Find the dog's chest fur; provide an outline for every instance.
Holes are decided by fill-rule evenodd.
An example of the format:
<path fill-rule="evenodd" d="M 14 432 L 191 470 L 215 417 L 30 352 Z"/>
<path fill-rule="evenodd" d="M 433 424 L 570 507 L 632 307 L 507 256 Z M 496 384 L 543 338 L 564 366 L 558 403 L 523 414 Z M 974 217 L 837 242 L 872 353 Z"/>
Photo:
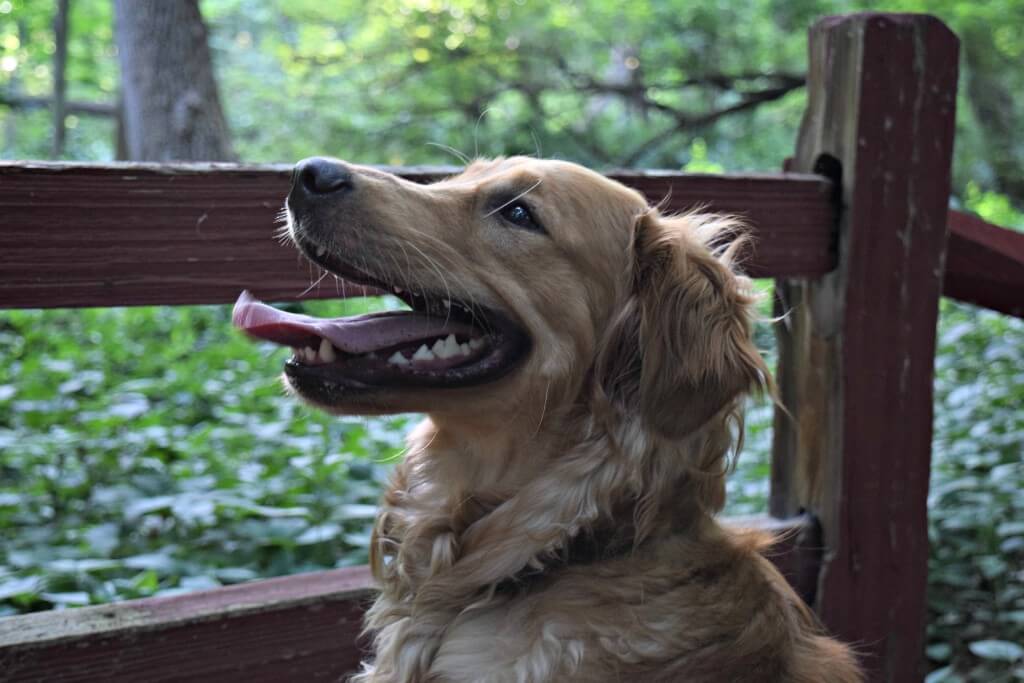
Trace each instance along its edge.
<path fill-rule="evenodd" d="M 808 610 L 760 553 L 767 539 L 754 535 L 737 536 L 723 530 L 695 505 L 700 485 L 677 472 L 650 471 L 680 491 L 677 508 L 662 503 L 645 512 L 657 520 L 635 539 L 637 504 L 619 522 L 629 532 L 619 535 L 599 511 L 614 510 L 610 497 L 639 499 L 629 492 L 657 490 L 651 481 L 630 482 L 626 474 L 656 451 L 611 454 L 612 439 L 583 437 L 581 444 L 594 450 L 608 449 L 601 458 L 566 452 L 534 479 L 530 505 L 518 507 L 515 496 L 444 497 L 423 457 L 444 457 L 425 448 L 398 467 L 377 527 L 377 547 L 383 551 L 374 561 L 382 592 L 368 616 L 368 627 L 375 632 L 376 660 L 357 680 L 363 683 L 382 681 L 487 681 L 517 683 L 549 681 L 616 681 L 623 677 L 643 681 L 820 682 L 813 672 L 803 676 L 794 648 L 827 649 L 829 641 L 819 637 Z M 574 499 L 573 491 L 598 491 L 602 486 L 567 486 L 581 480 L 609 482 L 609 500 Z"/>

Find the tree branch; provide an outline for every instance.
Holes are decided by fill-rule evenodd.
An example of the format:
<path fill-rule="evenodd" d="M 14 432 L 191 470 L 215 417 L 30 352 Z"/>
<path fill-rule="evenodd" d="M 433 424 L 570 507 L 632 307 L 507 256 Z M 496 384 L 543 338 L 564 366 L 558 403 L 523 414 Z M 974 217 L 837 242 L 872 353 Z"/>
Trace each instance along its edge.
<path fill-rule="evenodd" d="M 72 114 L 111 117 L 117 116 L 117 107 L 112 104 L 95 102 L 73 101 L 66 101 L 65 106 L 66 112 Z M 0 105 L 18 109 L 40 109 L 49 108 L 53 106 L 52 98 L 44 97 L 26 96 L 0 92 Z"/>
<path fill-rule="evenodd" d="M 591 76 L 574 72 L 562 65 L 563 69 L 577 89 L 600 94 L 614 94 L 629 97 L 647 99 L 647 91 L 651 89 L 672 90 L 688 87 L 709 86 L 725 91 L 745 92 L 738 86 L 752 81 L 765 80 L 773 82 L 777 88 L 789 86 L 800 87 L 806 82 L 806 76 L 802 74 L 784 73 L 756 73 L 752 72 L 735 74 L 710 73 L 674 82 L 658 82 L 613 83 L 595 79 Z M 658 104 L 651 101 L 652 106 Z"/>
<path fill-rule="evenodd" d="M 698 115 L 694 115 L 676 111 L 671 108 L 667 108 L 668 112 L 674 113 L 675 123 L 674 125 L 658 133 L 640 145 L 623 159 L 622 165 L 627 167 L 633 165 L 646 153 L 663 143 L 674 134 L 683 130 L 702 127 L 710 124 L 725 116 L 754 108 L 761 104 L 779 99 L 796 89 L 803 86 L 803 80 L 798 83 L 791 82 L 781 86 L 747 94 L 739 103 Z"/>

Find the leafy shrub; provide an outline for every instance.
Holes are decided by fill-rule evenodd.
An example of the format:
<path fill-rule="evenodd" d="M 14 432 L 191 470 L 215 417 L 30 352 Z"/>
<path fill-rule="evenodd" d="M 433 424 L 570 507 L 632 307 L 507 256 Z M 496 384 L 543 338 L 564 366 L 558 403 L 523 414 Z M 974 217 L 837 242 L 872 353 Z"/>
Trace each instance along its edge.
<path fill-rule="evenodd" d="M 0 341 L 8 359 L 0 373 L 0 614 L 100 602 L 202 588 L 255 578 L 365 562 L 369 523 L 388 464 L 400 451 L 406 416 L 377 421 L 328 417 L 287 398 L 274 375 L 286 351 L 272 355 L 230 330 L 230 310 L 216 306 L 58 311 L 7 311 L 0 323 Z"/>
<path fill-rule="evenodd" d="M 929 683 L 960 681 L 995 683 L 1024 680 L 1024 569 L 1024 462 L 1021 451 L 1024 431 L 1024 321 L 944 300 L 936 361 L 933 469 L 929 501 L 929 532 L 931 547 L 929 570 L 929 659 L 938 667 L 928 679 Z"/>

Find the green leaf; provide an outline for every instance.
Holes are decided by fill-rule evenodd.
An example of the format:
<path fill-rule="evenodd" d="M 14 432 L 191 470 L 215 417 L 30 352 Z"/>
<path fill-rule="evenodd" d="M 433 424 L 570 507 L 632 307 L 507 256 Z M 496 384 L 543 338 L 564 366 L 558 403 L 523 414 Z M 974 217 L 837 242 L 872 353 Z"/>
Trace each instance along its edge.
<path fill-rule="evenodd" d="M 146 553 L 124 558 L 120 561 L 124 566 L 131 569 L 142 570 L 150 569 L 162 573 L 167 573 L 175 570 L 179 563 L 167 554 L 160 552 L 158 553 Z"/>
<path fill-rule="evenodd" d="M 250 568 L 244 567 L 227 567 L 214 569 L 214 575 L 219 580 L 228 583 L 239 583 L 255 579 L 259 577 L 256 571 Z"/>
<path fill-rule="evenodd" d="M 150 569 L 141 572 L 135 576 L 132 582 L 134 586 L 141 594 L 146 595 L 154 593 L 159 587 L 159 577 L 156 571 Z"/>
<path fill-rule="evenodd" d="M 175 496 L 166 495 L 148 498 L 144 498 L 132 501 L 124 508 L 124 517 L 130 520 L 157 511 L 169 510 L 175 501 Z"/>
<path fill-rule="evenodd" d="M 968 647 L 972 653 L 981 658 L 1005 661 L 1016 661 L 1024 656 L 1024 647 L 1017 643 L 1001 640 L 981 640 L 970 643 Z"/>
<path fill-rule="evenodd" d="M 303 532 L 295 539 L 295 543 L 299 545 L 306 545 L 325 542 L 338 537 L 342 532 L 341 526 L 335 523 L 326 523 L 311 527 Z"/>
<path fill-rule="evenodd" d="M 355 504 L 343 504 L 337 508 L 337 513 L 340 518 L 348 520 L 365 519 L 375 519 L 379 508 L 375 505 Z"/>
<path fill-rule="evenodd" d="M 305 517 L 309 515 L 309 510 L 305 507 L 276 507 L 256 504 L 242 499 L 219 497 L 218 504 L 224 507 L 234 507 L 257 516 L 268 518 Z"/>
<path fill-rule="evenodd" d="M 1017 521 L 1013 522 L 1006 522 L 1001 524 L 996 528 L 996 532 L 1003 537 L 1024 535 L 1024 521 Z"/>
<path fill-rule="evenodd" d="M 951 666 L 946 666 L 931 672 L 924 678 L 924 683 L 962 683 L 963 679 L 955 672 Z"/>
<path fill-rule="evenodd" d="M 926 647 L 926 652 L 928 659 L 941 662 L 949 661 L 952 653 L 952 646 L 948 643 L 936 643 Z"/>
<path fill-rule="evenodd" d="M 16 493 L 4 492 L 0 492 L 0 507 L 11 507 L 20 505 L 24 497 Z"/>
<path fill-rule="evenodd" d="M 63 558 L 48 562 L 45 566 L 51 572 L 72 574 L 79 573 L 100 572 L 118 568 L 121 566 L 121 562 L 117 560 L 101 559 L 75 559 Z"/>
<path fill-rule="evenodd" d="M 17 596 L 36 593 L 41 583 L 39 577 L 29 576 L 31 577 L 8 579 L 0 582 L 0 600 L 6 599 Z"/>
<path fill-rule="evenodd" d="M 54 604 L 61 605 L 74 606 L 87 605 L 91 602 L 89 593 L 82 591 L 77 591 L 73 592 L 44 592 L 40 593 L 40 597 L 45 600 Z"/>
<path fill-rule="evenodd" d="M 189 576 L 181 578 L 181 586 L 189 590 L 205 590 L 220 587 L 222 584 L 215 578 L 210 576 L 201 575 L 197 576 Z"/>

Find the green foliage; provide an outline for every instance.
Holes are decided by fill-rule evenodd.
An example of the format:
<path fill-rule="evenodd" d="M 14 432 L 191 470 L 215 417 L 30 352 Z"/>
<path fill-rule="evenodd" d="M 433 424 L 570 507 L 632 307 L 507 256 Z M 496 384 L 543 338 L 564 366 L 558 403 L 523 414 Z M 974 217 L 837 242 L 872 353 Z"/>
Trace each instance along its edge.
<path fill-rule="evenodd" d="M 283 356 L 247 341 L 230 329 L 230 311 L 223 306 L 6 312 L 0 320 L 0 344 L 6 351 L 0 371 L 0 585 L 0 613 L 139 597 L 275 575 L 365 562 L 369 523 L 389 462 L 399 454 L 407 418 L 369 421 L 356 418 L 330 418 L 287 398 L 275 376 Z"/>
<path fill-rule="evenodd" d="M 772 71 L 800 70 L 805 48 L 800 34 L 771 29 L 773 10 L 789 26 L 809 23 L 815 8 L 793 9 L 789 3 L 777 2 L 723 10 L 690 3 L 640 2 L 625 8 L 591 0 L 573 3 L 514 2 L 510 0 L 429 2 L 391 1 L 331 8 L 327 16 L 319 5 L 287 2 L 255 13 L 247 2 L 207 1 L 203 8 L 212 23 L 224 87 L 234 94 L 227 104 L 242 155 L 251 159 L 288 160 L 323 151 L 369 162 L 398 164 L 450 162 L 446 154 L 428 142 L 447 144 L 468 154 L 541 153 L 601 164 L 620 163 L 658 130 L 672 128 L 672 117 L 659 106 L 697 112 L 737 102 L 736 92 L 681 84 L 706 73 L 759 73 L 767 63 Z M 640 85 L 647 104 L 604 93 L 591 80 L 608 78 L 618 86 L 628 86 L 642 73 L 652 74 Z M 654 155 L 642 155 L 634 162 L 675 166 L 686 162 L 686 148 L 663 147 Z M 294 122 L 268 131 L 262 118 L 252 114 L 270 105 Z M 734 128 L 722 143 L 749 149 L 755 145 Z M 787 115 L 794 121 L 802 109 L 799 101 L 788 104 Z M 290 134 L 298 125 L 310 133 L 299 138 Z M 643 44 L 643 59 L 633 55 Z M 766 126 L 774 114 L 763 113 Z M 663 29 L 652 35 L 652 24 Z"/>
<path fill-rule="evenodd" d="M 5 94 L 49 98 L 53 89 L 53 56 L 55 45 L 52 27 L 56 3 L 33 0 L 4 0 L 0 5 L 0 103 Z M 66 75 L 69 100 L 109 103 L 115 102 L 119 79 L 113 40 L 112 3 L 106 0 L 84 0 L 70 3 L 69 25 L 71 34 Z M 0 158 L 48 158 L 51 152 L 52 117 L 46 109 L 23 110 L 7 108 L 0 104 L 3 139 L 0 143 Z M 110 160 L 114 155 L 115 127 L 112 120 L 72 114 L 67 117 L 68 141 L 65 157 L 71 159 Z"/>
<path fill-rule="evenodd" d="M 1010 682 L 1024 677 L 1024 660 L 1011 644 L 1024 642 L 1024 481 L 1024 462 L 1021 458 L 1024 413 L 1024 321 L 943 300 L 936 366 L 933 471 L 929 501 L 929 534 L 931 545 L 929 572 L 929 659 L 945 673 L 935 675 L 934 681 Z"/>
<path fill-rule="evenodd" d="M 972 181 L 967 184 L 963 203 L 965 208 L 991 223 L 1024 232 L 1024 213 L 1013 206 L 1007 196 L 994 192 L 981 190 L 978 184 Z"/>

